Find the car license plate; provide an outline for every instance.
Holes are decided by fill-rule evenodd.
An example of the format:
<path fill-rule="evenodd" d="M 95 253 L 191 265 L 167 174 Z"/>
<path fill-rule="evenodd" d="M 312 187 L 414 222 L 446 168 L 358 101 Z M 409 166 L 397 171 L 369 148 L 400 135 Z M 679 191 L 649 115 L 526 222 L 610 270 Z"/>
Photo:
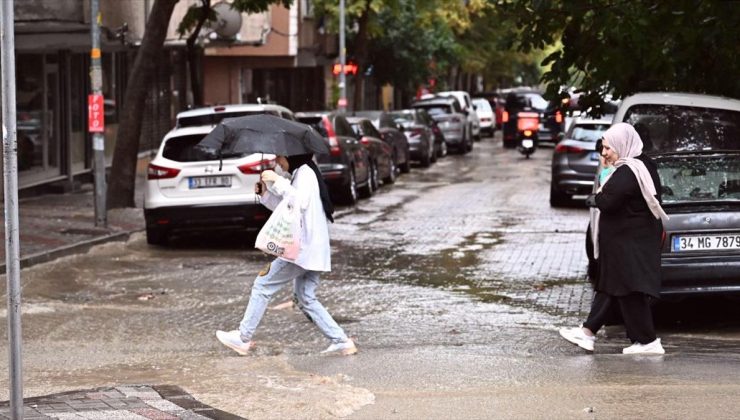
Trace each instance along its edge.
<path fill-rule="evenodd" d="M 232 181 L 231 176 L 206 176 L 202 177 L 189 177 L 189 189 L 212 188 L 227 188 L 231 187 Z"/>
<path fill-rule="evenodd" d="M 522 147 L 527 148 L 532 148 L 534 145 L 534 143 L 532 139 L 523 139 L 522 142 Z"/>
<path fill-rule="evenodd" d="M 740 234 L 715 234 L 711 235 L 674 236 L 672 237 L 672 252 L 699 251 L 722 250 L 740 250 Z"/>

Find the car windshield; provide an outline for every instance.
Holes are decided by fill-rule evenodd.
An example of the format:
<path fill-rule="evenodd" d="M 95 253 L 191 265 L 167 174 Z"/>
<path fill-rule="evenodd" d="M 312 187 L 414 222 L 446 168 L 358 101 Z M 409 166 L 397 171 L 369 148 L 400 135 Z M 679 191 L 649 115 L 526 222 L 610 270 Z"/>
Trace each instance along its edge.
<path fill-rule="evenodd" d="M 671 105 L 644 104 L 631 107 L 625 115 L 624 121 L 633 125 L 642 138 L 645 152 L 660 153 L 717 150 L 740 150 L 740 112 L 720 109 Z"/>
<path fill-rule="evenodd" d="M 449 114 L 453 112 L 451 107 L 448 105 L 435 104 L 433 105 L 420 105 L 416 107 L 423 108 L 432 116 L 438 115 Z"/>
<path fill-rule="evenodd" d="M 740 202 L 740 153 L 698 155 L 693 153 L 688 155 L 669 155 L 656 158 L 658 170 L 663 188 L 662 195 L 663 203 L 667 205 L 676 204 L 710 202 Z"/>
<path fill-rule="evenodd" d="M 202 115 L 182 117 L 177 119 L 177 127 L 181 128 L 184 127 L 199 126 L 216 125 L 226 118 L 232 118 L 252 115 L 267 114 L 278 116 L 280 115 L 277 111 L 240 111 L 236 112 L 225 112 L 213 113 Z"/>
<path fill-rule="evenodd" d="M 572 128 L 570 133 L 567 138 L 579 141 L 588 142 L 595 142 L 599 140 L 602 136 L 605 131 L 609 128 L 609 124 L 577 124 Z"/>
<path fill-rule="evenodd" d="M 492 109 L 489 102 L 487 100 L 483 99 L 473 99 L 473 104 L 477 107 L 477 111 L 485 111 L 492 112 Z"/>
<path fill-rule="evenodd" d="M 218 154 L 214 151 L 208 151 L 195 147 L 207 134 L 200 134 L 198 135 L 190 135 L 177 137 L 173 137 L 167 140 L 164 146 L 162 154 L 164 158 L 179 162 L 193 162 L 215 160 L 219 159 Z M 250 154 L 248 153 L 244 154 L 231 154 L 220 156 L 224 160 L 241 158 Z"/>

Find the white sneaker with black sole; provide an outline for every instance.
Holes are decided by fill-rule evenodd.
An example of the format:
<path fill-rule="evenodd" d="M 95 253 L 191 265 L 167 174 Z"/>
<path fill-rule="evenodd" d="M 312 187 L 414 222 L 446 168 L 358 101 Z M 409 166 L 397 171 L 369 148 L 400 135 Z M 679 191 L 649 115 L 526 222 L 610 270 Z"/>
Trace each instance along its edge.
<path fill-rule="evenodd" d="M 661 338 L 656 338 L 655 340 L 649 343 L 645 344 L 635 343 L 628 347 L 623 349 L 622 354 L 628 354 L 661 355 L 666 354 L 661 342 Z"/>
<path fill-rule="evenodd" d="M 569 342 L 577 345 L 583 349 L 592 352 L 594 351 L 594 344 L 596 340 L 596 336 L 589 336 L 584 332 L 582 327 L 573 327 L 571 328 L 561 328 L 559 331 L 560 335 Z"/>

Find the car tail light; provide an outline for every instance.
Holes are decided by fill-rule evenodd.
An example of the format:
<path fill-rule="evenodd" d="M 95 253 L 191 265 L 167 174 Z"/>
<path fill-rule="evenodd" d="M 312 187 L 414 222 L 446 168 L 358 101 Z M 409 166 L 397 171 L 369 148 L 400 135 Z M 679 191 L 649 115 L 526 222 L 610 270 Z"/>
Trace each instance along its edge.
<path fill-rule="evenodd" d="M 275 168 L 276 163 L 276 159 L 264 159 L 259 161 L 245 164 L 237 167 L 244 174 L 260 174 L 262 171 Z"/>
<path fill-rule="evenodd" d="M 556 111 L 555 114 L 555 122 L 559 124 L 563 122 L 563 116 L 561 112 L 560 111 Z"/>
<path fill-rule="evenodd" d="M 341 149 L 335 132 L 332 125 L 327 116 L 322 116 L 322 122 L 327 133 L 328 141 L 329 141 L 330 153 L 331 156 L 341 156 Z"/>
<path fill-rule="evenodd" d="M 215 107 L 214 108 L 214 112 L 221 112 L 225 111 L 226 108 L 223 106 L 217 106 Z"/>
<path fill-rule="evenodd" d="M 502 114 L 502 119 L 501 117 L 502 123 L 507 123 L 509 120 L 509 115 L 508 111 L 503 111 Z"/>
<path fill-rule="evenodd" d="M 579 153 L 584 151 L 584 149 L 579 147 L 567 145 L 559 144 L 555 147 L 554 153 Z"/>
<path fill-rule="evenodd" d="M 490 122 L 491 120 L 491 118 L 481 118 L 481 122 Z"/>
<path fill-rule="evenodd" d="M 168 168 L 152 164 L 149 164 L 147 170 L 147 179 L 150 180 L 163 179 L 174 178 L 179 174 L 180 170 L 172 168 Z"/>
<path fill-rule="evenodd" d="M 365 144 L 369 144 L 370 142 L 369 138 L 365 136 L 364 136 L 360 139 L 361 143 Z"/>

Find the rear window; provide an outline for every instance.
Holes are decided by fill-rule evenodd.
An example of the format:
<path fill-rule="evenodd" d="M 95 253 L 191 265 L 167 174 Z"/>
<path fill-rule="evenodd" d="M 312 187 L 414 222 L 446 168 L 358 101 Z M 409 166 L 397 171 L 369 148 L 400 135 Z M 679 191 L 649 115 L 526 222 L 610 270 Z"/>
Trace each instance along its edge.
<path fill-rule="evenodd" d="M 663 188 L 662 193 L 663 204 L 677 204 L 710 202 L 740 201 L 740 154 L 717 154 L 684 156 L 676 155 L 658 157 L 656 161 Z"/>
<path fill-rule="evenodd" d="M 177 137 L 173 137 L 167 140 L 163 149 L 163 157 L 178 162 L 195 162 L 202 161 L 217 160 L 221 158 L 225 160 L 232 159 L 237 159 L 249 155 L 249 153 L 243 154 L 230 154 L 219 157 L 217 153 L 213 151 L 208 151 L 195 147 L 207 134 L 201 134 L 199 135 L 192 135 Z"/>
<path fill-rule="evenodd" d="M 447 105 L 418 105 L 417 108 L 421 108 L 426 110 L 430 116 L 449 114 L 453 113 L 452 107 Z"/>
<path fill-rule="evenodd" d="M 474 98 L 473 103 L 477 108 L 478 111 L 485 111 L 492 112 L 492 109 L 490 104 L 487 100 L 483 99 L 477 100 L 479 99 L 475 99 Z"/>
<path fill-rule="evenodd" d="M 715 150 L 740 150 L 740 112 L 710 108 L 652 104 L 644 104 L 630 107 L 624 117 L 624 121 L 633 125 L 642 138 L 645 152 L 660 153 L 683 152 Z"/>
<path fill-rule="evenodd" d="M 315 117 L 303 117 L 297 118 L 297 121 L 310 126 L 313 128 L 323 136 L 328 138 L 328 133 L 324 125 L 322 117 L 317 116 Z"/>
<path fill-rule="evenodd" d="M 241 111 L 237 112 L 224 112 L 214 113 L 196 116 L 182 117 L 177 119 L 177 127 L 189 127 L 193 126 L 216 125 L 224 119 L 253 115 L 268 114 L 280 117 L 280 114 L 276 111 Z"/>
<path fill-rule="evenodd" d="M 610 126 L 607 124 L 576 124 L 571 130 L 567 138 L 585 142 L 595 142 L 602 138 L 603 134 Z"/>

